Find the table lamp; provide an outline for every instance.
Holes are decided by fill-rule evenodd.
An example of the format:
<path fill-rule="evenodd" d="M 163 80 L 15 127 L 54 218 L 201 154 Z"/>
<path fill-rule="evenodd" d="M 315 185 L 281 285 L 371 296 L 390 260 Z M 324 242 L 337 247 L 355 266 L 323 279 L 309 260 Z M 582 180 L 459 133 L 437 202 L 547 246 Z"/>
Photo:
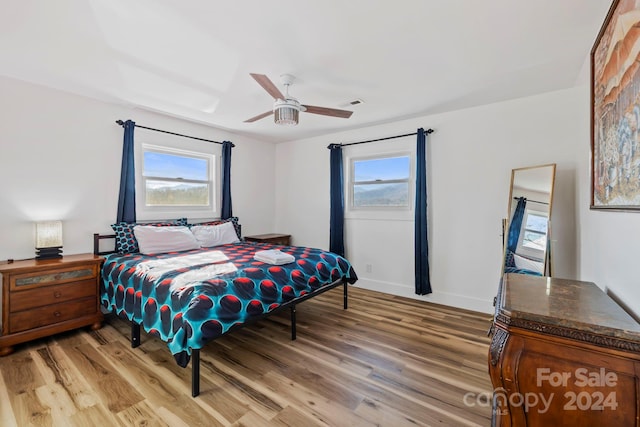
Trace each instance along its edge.
<path fill-rule="evenodd" d="M 58 220 L 59 221 L 52 221 L 36 222 L 36 259 L 43 259 L 62 258 L 62 222 Z"/>

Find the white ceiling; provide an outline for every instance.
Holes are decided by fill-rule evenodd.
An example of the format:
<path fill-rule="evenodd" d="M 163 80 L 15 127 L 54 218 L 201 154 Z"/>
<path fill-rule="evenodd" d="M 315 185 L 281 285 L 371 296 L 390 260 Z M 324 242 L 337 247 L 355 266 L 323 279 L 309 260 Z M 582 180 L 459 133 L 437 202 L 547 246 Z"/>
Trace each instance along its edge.
<path fill-rule="evenodd" d="M 104 100 L 155 111 L 273 142 L 287 141 L 408 118 L 485 104 L 574 86 L 585 66 L 587 57 L 610 5 L 610 0 L 252 0 L 4 0 L 0 17 L 0 75 Z M 287 72 L 298 78 L 289 92 L 304 104 L 354 110 L 352 117 L 345 119 L 302 113 L 297 127 L 278 126 L 271 117 L 250 124 L 242 121 L 271 109 L 272 99 L 248 74 L 266 74 L 284 92 L 279 76 Z M 349 108 L 344 104 L 359 98 L 365 103 Z"/>

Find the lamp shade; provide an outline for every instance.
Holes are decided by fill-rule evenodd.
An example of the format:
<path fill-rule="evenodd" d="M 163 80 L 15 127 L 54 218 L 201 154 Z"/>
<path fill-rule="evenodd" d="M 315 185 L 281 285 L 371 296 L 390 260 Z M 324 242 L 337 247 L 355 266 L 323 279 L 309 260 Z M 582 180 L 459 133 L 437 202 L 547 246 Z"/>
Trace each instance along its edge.
<path fill-rule="evenodd" d="M 62 221 L 45 221 L 45 222 L 36 222 L 36 248 L 41 248 L 60 247 L 63 245 L 62 240 Z"/>

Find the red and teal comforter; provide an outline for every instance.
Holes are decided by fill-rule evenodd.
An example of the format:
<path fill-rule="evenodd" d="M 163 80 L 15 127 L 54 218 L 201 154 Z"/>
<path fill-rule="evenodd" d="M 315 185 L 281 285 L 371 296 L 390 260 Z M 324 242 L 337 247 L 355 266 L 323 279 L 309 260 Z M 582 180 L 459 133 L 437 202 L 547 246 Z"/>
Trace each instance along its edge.
<path fill-rule="evenodd" d="M 357 277 L 351 265 L 345 258 L 333 253 L 307 247 L 292 247 L 262 243 L 241 242 L 211 248 L 149 256 L 138 254 L 111 254 L 106 256 L 102 271 L 101 303 L 106 309 L 139 324 L 149 333 L 165 341 L 180 366 L 187 366 L 192 349 L 200 349 L 208 342 L 227 332 L 234 325 L 241 324 L 275 309 L 284 303 L 309 294 L 340 280 L 355 283 Z M 277 266 L 253 260 L 254 252 L 267 249 L 278 249 L 295 257 L 294 263 Z"/>

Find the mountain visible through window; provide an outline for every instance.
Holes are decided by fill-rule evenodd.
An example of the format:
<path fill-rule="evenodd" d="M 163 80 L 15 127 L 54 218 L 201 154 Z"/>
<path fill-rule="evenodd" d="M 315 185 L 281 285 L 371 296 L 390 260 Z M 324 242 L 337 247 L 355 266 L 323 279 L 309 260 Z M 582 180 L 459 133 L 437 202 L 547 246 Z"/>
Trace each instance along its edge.
<path fill-rule="evenodd" d="M 409 182 L 411 173 L 410 156 L 394 156 L 392 157 L 381 157 L 365 159 L 354 159 L 352 165 L 352 207 L 357 208 L 392 207 L 409 207 Z"/>
<path fill-rule="evenodd" d="M 145 205 L 150 206 L 209 206 L 211 202 L 210 160 L 208 158 L 186 155 L 147 150 L 145 150 L 143 157 L 143 173 L 145 197 Z"/>

